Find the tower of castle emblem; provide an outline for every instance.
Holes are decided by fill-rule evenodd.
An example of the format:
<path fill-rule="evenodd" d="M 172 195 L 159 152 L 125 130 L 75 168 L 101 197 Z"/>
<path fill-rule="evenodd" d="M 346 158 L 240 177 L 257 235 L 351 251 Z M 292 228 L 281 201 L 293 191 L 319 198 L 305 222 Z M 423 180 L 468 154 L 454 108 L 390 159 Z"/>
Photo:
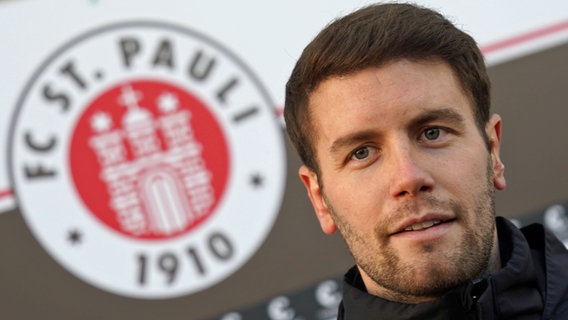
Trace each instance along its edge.
<path fill-rule="evenodd" d="M 215 201 L 215 193 L 211 183 L 212 176 L 202 155 L 202 145 L 196 138 L 191 125 L 192 117 L 190 111 L 179 107 L 179 101 L 175 94 L 166 91 L 159 94 L 155 102 L 158 112 L 152 113 L 151 109 L 139 104 L 143 96 L 143 91 L 136 91 L 131 85 L 124 85 L 116 101 L 116 108 L 127 108 L 119 123 L 113 123 L 112 117 L 104 112 L 95 113 L 90 120 L 93 135 L 89 139 L 89 144 L 96 155 L 101 169 L 99 176 L 106 186 L 109 196 L 109 207 L 113 210 L 122 231 L 137 236 L 168 236 L 183 232 L 209 213 Z"/>

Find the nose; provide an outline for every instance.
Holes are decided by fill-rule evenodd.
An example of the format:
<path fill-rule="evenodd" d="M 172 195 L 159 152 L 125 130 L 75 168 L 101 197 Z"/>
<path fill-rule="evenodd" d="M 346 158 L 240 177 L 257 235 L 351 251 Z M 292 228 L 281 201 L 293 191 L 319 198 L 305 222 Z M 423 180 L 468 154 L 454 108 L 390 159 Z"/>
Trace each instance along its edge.
<path fill-rule="evenodd" d="M 434 180 L 431 174 L 420 164 L 426 159 L 419 159 L 417 154 L 419 151 L 414 152 L 408 147 L 400 147 L 390 155 L 390 161 L 392 166 L 391 171 L 391 179 L 390 190 L 391 196 L 398 198 L 410 196 L 411 197 L 417 196 L 423 192 L 430 192 L 434 187 Z"/>

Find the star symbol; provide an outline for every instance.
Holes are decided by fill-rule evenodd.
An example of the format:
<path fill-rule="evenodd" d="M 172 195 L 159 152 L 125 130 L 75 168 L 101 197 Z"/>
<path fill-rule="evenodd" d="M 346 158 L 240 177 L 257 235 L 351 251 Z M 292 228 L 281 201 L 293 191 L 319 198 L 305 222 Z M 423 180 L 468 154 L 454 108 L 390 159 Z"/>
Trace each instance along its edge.
<path fill-rule="evenodd" d="M 178 99 L 174 94 L 167 92 L 169 93 L 164 93 L 159 96 L 158 101 L 158 106 L 161 111 L 165 113 L 171 112 L 177 110 L 179 103 Z"/>
<path fill-rule="evenodd" d="M 261 174 L 257 173 L 256 173 L 251 176 L 250 184 L 251 183 L 255 189 L 263 186 L 264 180 L 264 178 Z"/>
<path fill-rule="evenodd" d="M 94 114 L 92 118 L 90 123 L 93 130 L 97 132 L 101 132 L 108 131 L 112 126 L 112 120 L 108 114 L 103 112 L 99 112 L 95 114 Z"/>
<path fill-rule="evenodd" d="M 76 229 L 72 229 L 74 230 L 69 231 L 67 238 L 69 242 L 73 245 L 75 245 L 81 243 L 83 235 L 79 230 Z"/>
<path fill-rule="evenodd" d="M 104 76 L 105 75 L 101 72 L 103 71 L 96 71 L 94 74 L 95 79 L 98 80 L 102 80 Z"/>

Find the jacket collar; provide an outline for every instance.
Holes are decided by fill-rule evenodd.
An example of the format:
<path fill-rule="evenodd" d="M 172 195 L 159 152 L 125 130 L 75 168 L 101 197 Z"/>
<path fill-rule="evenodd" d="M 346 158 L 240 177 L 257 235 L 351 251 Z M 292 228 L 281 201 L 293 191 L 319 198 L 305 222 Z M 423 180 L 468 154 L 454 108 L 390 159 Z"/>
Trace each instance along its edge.
<path fill-rule="evenodd" d="M 438 300 L 417 304 L 406 304 L 389 301 L 367 293 L 357 268 L 353 267 L 344 277 L 343 298 L 340 314 L 344 314 L 344 319 L 470 319 L 485 318 L 492 319 L 494 314 L 499 318 L 514 318 L 520 314 L 529 315 L 542 313 L 543 305 L 543 299 L 541 293 L 545 288 L 543 272 L 537 272 L 537 269 L 545 269 L 544 260 L 532 261 L 536 258 L 531 254 L 531 249 L 522 232 L 504 218 L 497 218 L 497 227 L 503 268 L 483 278 L 465 284 L 449 292 Z M 532 251 L 543 252 L 542 246 Z M 544 235 L 540 241 L 544 243 Z"/>
<path fill-rule="evenodd" d="M 529 243 L 532 256 L 539 255 L 541 261 L 545 262 L 537 265 L 537 274 L 543 275 L 539 278 L 539 282 L 545 283 L 543 290 L 545 297 L 544 311 L 542 315 L 542 319 L 553 319 L 555 316 L 561 319 L 565 319 L 568 312 L 568 284 L 566 280 L 568 277 L 568 252 L 563 244 L 551 233 L 546 231 L 542 225 L 534 224 L 521 229 L 522 233 Z"/>

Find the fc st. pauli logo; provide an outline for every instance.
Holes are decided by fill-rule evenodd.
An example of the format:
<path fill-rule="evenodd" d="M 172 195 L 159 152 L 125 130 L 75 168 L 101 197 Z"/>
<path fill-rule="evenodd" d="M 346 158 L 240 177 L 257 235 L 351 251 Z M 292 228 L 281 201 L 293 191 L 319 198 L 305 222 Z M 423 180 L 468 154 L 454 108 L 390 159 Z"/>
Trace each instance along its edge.
<path fill-rule="evenodd" d="M 21 211 L 37 239 L 56 260 L 80 278 L 108 291 L 128 296 L 148 298 L 166 298 L 199 291 L 220 281 L 234 272 L 254 254 L 270 230 L 280 207 L 285 179 L 285 160 L 281 134 L 268 96 L 251 72 L 230 53 L 217 44 L 196 33 L 170 25 L 140 22 L 119 24 L 95 30 L 64 45 L 41 65 L 24 90 L 19 100 L 10 139 L 12 181 Z"/>

